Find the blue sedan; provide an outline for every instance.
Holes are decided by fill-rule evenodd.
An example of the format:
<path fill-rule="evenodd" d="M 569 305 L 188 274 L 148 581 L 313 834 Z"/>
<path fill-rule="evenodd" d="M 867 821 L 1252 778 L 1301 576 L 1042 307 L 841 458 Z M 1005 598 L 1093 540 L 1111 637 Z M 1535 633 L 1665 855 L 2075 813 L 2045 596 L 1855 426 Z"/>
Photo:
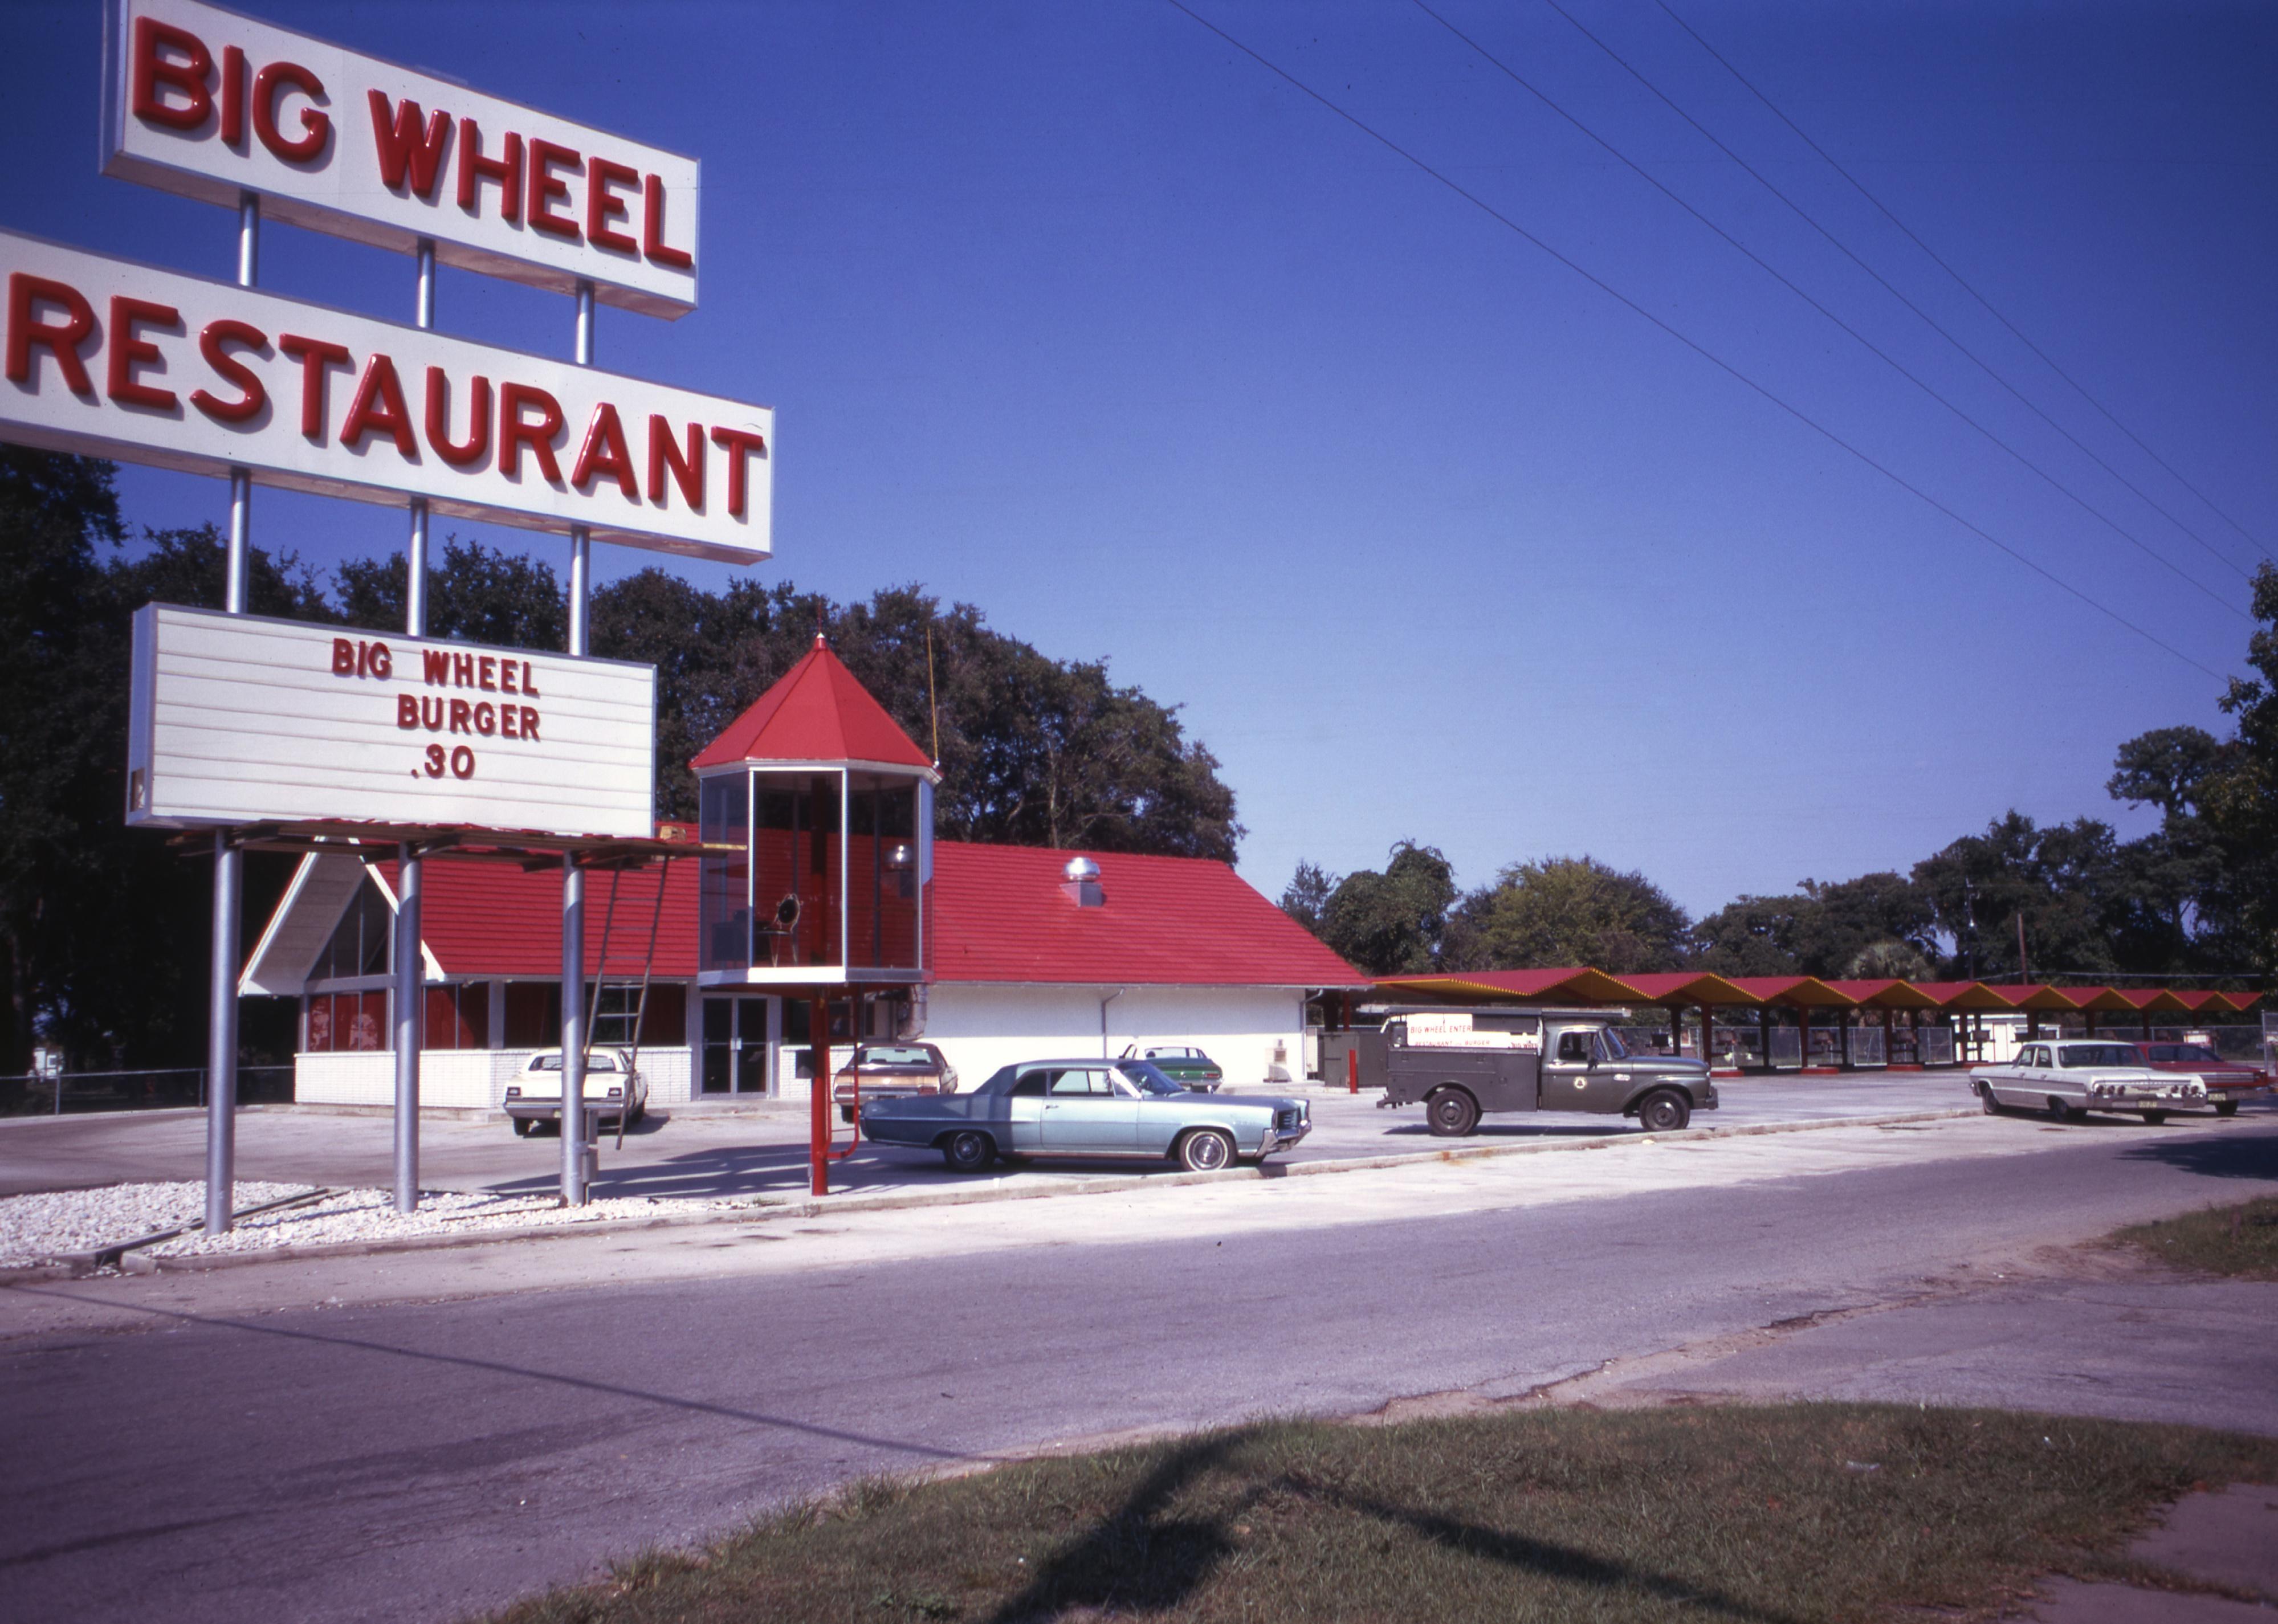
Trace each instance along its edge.
<path fill-rule="evenodd" d="M 1171 1160 L 1191 1171 L 1216 1170 L 1242 1159 L 1258 1159 L 1299 1142 L 1311 1130 L 1309 1107 L 1300 1099 L 1199 1094 L 1184 1088 L 1144 1060 L 1083 1058 L 1029 1061 L 1004 1067 L 969 1094 L 876 1099 L 864 1102 L 860 1130 L 875 1144 L 939 1149 L 951 1170 L 982 1171 L 999 1157 L 1054 1156 Z"/>

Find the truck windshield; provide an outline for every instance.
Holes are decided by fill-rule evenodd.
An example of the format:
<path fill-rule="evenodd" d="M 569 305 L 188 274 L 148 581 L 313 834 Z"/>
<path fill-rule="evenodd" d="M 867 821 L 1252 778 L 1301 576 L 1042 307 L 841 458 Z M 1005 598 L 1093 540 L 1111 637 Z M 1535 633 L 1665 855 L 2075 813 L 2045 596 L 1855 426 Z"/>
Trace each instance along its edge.
<path fill-rule="evenodd" d="M 1618 1032 L 1610 1027 L 1600 1029 L 1597 1037 L 1604 1059 L 1610 1061 L 1618 1061 L 1628 1058 L 1630 1054 Z"/>

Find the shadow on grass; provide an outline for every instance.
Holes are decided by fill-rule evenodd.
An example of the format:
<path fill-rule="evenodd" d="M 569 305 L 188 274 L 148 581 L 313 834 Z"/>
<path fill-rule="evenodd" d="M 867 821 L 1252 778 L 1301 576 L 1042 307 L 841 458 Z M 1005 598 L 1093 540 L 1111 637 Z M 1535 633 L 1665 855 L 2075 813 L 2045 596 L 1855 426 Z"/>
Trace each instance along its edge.
<path fill-rule="evenodd" d="M 1205 1437 L 1173 1448 L 1118 1506 L 1098 1518 L 1079 1539 L 1042 1565 L 1029 1583 L 989 1614 L 989 1624 L 1033 1624 L 1082 1608 L 1114 1614 L 1168 1613 L 1193 1597 L 1237 1548 L 1228 1521 L 1269 1493 L 1289 1493 L 1403 1529 L 1431 1544 L 1547 1579 L 1693 1606 L 1749 1624 L 1798 1624 L 1793 1615 L 1767 1609 L 1644 1566 L 1286 1476 L 1248 1489 L 1231 1507 L 1212 1517 L 1166 1517 L 1164 1513 L 1181 1491 L 1252 1440 L 1234 1432 Z"/>

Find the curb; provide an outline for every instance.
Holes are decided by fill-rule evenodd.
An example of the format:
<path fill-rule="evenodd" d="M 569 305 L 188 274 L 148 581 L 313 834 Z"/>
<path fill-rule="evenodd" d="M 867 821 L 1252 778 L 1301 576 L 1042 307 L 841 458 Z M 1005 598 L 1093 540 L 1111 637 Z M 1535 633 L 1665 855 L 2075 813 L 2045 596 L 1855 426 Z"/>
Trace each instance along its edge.
<path fill-rule="evenodd" d="M 163 1257 L 137 1254 L 136 1273 L 187 1273 L 272 1262 L 431 1251 L 715 1224 L 739 1224 L 868 1211 L 887 1211 L 1044 1199 L 1225 1182 L 1268 1180 L 1532 1155 L 1597 1151 L 1646 1145 L 1851 1128 L 1893 1126 L 1979 1116 L 1975 1106 L 1865 1117 L 1686 1129 L 1670 1133 L 1487 1145 L 1202 1172 L 1119 1174 L 1026 1187 L 982 1186 L 834 1198 L 772 1200 L 743 1214 L 715 1211 L 568 1224 L 524 1230 L 508 1229 Z M 22 1269 L 0 1270 L 0 1286 L 65 1277 L 81 1277 L 91 1271 L 54 1259 Z"/>

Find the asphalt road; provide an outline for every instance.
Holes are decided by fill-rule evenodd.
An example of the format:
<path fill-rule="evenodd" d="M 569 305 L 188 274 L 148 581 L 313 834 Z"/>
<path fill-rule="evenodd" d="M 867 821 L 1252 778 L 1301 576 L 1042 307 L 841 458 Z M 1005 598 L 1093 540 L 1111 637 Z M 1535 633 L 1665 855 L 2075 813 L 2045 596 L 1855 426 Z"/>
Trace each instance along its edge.
<path fill-rule="evenodd" d="M 2027 1121 L 1941 1124 L 1918 1136 L 1853 1130 L 1627 1150 L 1573 1158 L 1814 1155 L 1848 1132 L 1883 1158 L 1844 1170 L 1312 1229 L 1212 1227 L 1204 1186 L 1191 1195 L 1204 1220 L 1108 1238 L 1074 1226 L 1069 1239 L 927 1257 L 686 1279 L 423 1302 L 234 1315 L 144 1310 L 150 1331 L 44 1333 L 0 1346 L 0 1613 L 9 1619 L 441 1619 L 590 1570 L 606 1555 L 727 1529 L 754 1511 L 864 1472 L 954 1463 L 1127 1430 L 1189 1428 L 1275 1412 L 1355 1413 L 1418 1393 L 1516 1394 L 1629 1358 L 1978 1280 L 2043 1246 L 2075 1243 L 2121 1224 L 2278 1186 L 2278 1124 L 2261 1117 L 2203 1128 L 2055 1130 Z M 2265 1369 L 2259 1400 L 2206 1388 L 2194 1419 L 2278 1430 Z M 1250 1202 L 1376 1174 L 1237 1187 Z M 1021 1203 L 1028 1220 L 1093 1198 Z M 1939 1153 L 1951 1141 L 1996 1147 L 1973 1158 Z M 1430 1177 L 1487 1178 L 1476 1163 Z"/>
<path fill-rule="evenodd" d="M 683 1108 L 658 1113 L 627 1134 L 623 1148 L 605 1135 L 596 1194 L 666 1199 L 804 1192 L 807 1179 L 807 1117 L 800 1107 L 719 1115 Z M 203 1178 L 206 1126 L 199 1112 L 83 1115 L 0 1123 L 0 1195 L 134 1181 Z M 260 1181 L 382 1188 L 392 1186 L 392 1123 L 387 1117 L 256 1109 L 237 1120 L 237 1176 Z M 1956 1073 L 1902 1073 L 1720 1080 L 1721 1109 L 1695 1116 L 1694 1126 L 1724 1127 L 1836 1120 L 1971 1106 L 1966 1079 Z M 506 1124 L 433 1120 L 422 1123 L 421 1179 L 424 1188 L 513 1193 L 554 1189 L 560 1175 L 558 1139 L 516 1140 Z M 1434 1151 L 1448 1144 L 1427 1134 L 1419 1109 L 1377 1109 L 1375 1095 L 1307 1090 L 1316 1126 L 1305 1141 L 1273 1160 L 1289 1163 Z M 949 1173 L 933 1151 L 868 1147 L 831 1170 L 834 1187 L 885 1192 L 996 1182 L 1035 1186 L 1135 1170 L 1130 1163 L 1036 1163 L 975 1178 Z M 1515 1143 L 1624 1137 L 1640 1132 L 1636 1123 L 1612 1117 L 1548 1112 L 1487 1117 L 1471 1143 Z"/>

